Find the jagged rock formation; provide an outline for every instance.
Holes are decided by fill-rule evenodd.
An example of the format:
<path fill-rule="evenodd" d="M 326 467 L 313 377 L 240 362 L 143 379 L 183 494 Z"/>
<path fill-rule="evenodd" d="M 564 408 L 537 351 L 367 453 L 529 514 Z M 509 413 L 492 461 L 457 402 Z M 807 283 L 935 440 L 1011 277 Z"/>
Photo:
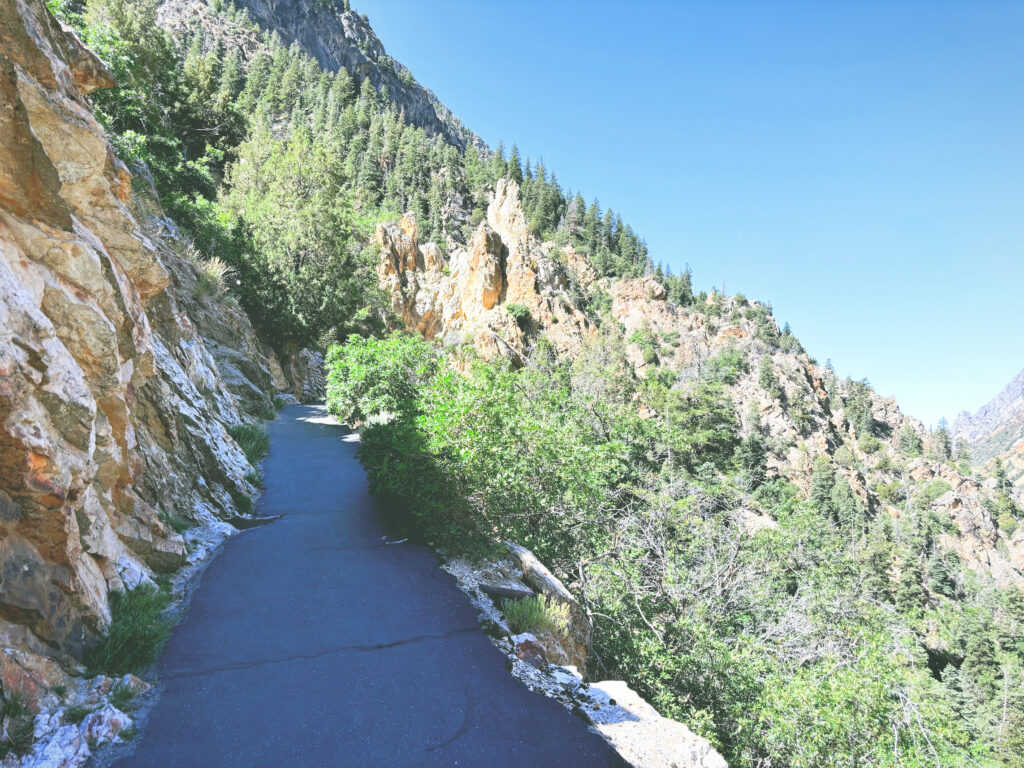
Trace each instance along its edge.
<path fill-rule="evenodd" d="M 417 330 L 428 338 L 443 338 L 457 344 L 469 340 L 486 360 L 501 355 L 521 363 L 535 333 L 541 327 L 560 354 L 571 355 L 579 351 L 581 342 L 596 328 L 568 297 L 566 269 L 552 257 L 553 244 L 541 244 L 529 231 L 520 203 L 518 185 L 512 180 L 500 180 L 489 207 L 486 221 L 479 224 L 468 247 L 453 252 L 447 262 L 438 246 L 418 244 L 416 220 L 409 213 L 398 223 L 379 224 L 375 236 L 383 254 L 377 270 L 381 288 L 390 294 L 393 310 L 407 328 Z M 508 309 L 515 304 L 528 310 L 528 317 L 515 318 Z"/>
<path fill-rule="evenodd" d="M 996 397 L 973 414 L 962 412 L 953 423 L 953 434 L 957 441 L 964 441 L 969 445 L 972 459 L 976 464 L 985 464 L 997 457 L 1003 457 L 1009 477 L 1018 485 L 1024 487 L 1024 371 L 1021 371 Z"/>
<path fill-rule="evenodd" d="M 255 492 L 246 476 L 252 468 L 225 428 L 252 418 L 247 411 L 267 407 L 273 388 L 269 364 L 243 313 L 189 296 L 196 272 L 183 256 L 185 247 L 152 201 L 134 198 L 131 175 L 115 156 L 83 97 L 91 91 L 114 84 L 101 63 L 47 12 L 41 0 L 0 0 L 0 219 L 0 639 L 2 645 L 71 660 L 110 622 L 107 593 L 148 580 L 154 571 L 172 571 L 186 560 L 186 540 L 169 524 L 171 520 L 203 521 L 235 515 L 233 494 Z"/>
<path fill-rule="evenodd" d="M 368 78 L 378 91 L 386 88 L 392 100 L 410 124 L 421 127 L 432 135 L 439 135 L 455 146 L 464 147 L 469 141 L 483 147 L 481 140 L 465 128 L 449 109 L 442 104 L 432 92 L 418 83 L 404 66 L 388 55 L 365 16 L 353 11 L 342 10 L 340 2 L 325 2 L 321 0 L 239 0 L 237 5 L 248 10 L 254 20 L 263 30 L 279 33 L 286 44 L 297 43 L 327 70 L 336 71 L 343 67 L 359 79 Z M 197 23 L 223 26 L 223 22 L 200 0 L 166 0 L 159 10 L 160 25 L 179 33 L 187 31 L 190 24 Z M 239 42 L 250 57 L 258 45 L 258 40 L 243 34 Z"/>

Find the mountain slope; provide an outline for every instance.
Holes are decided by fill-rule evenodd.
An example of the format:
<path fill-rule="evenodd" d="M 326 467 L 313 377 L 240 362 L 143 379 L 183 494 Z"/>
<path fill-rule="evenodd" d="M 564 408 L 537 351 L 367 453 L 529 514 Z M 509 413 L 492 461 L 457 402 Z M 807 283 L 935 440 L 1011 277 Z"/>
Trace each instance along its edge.
<path fill-rule="evenodd" d="M 316 0 L 241 0 L 239 7 L 246 10 L 261 29 L 279 35 L 286 47 L 295 42 L 329 73 L 344 68 L 357 78 L 367 78 L 378 91 L 386 88 L 391 100 L 411 124 L 424 128 L 429 134 L 442 136 L 448 142 L 461 148 L 469 142 L 482 144 L 432 92 L 418 83 L 406 67 L 388 55 L 364 15 L 343 8 L 343 4 Z M 196 24 L 218 24 L 218 14 L 202 0 L 162 0 L 158 16 L 160 23 L 180 36 L 186 36 Z"/>
<path fill-rule="evenodd" d="M 958 441 L 965 441 L 970 447 L 972 459 L 979 465 L 988 463 L 996 457 L 1002 458 L 1012 481 L 1019 485 L 1024 485 L 1024 371 L 1020 372 L 996 397 L 973 414 L 962 412 L 953 423 L 953 434 Z"/>

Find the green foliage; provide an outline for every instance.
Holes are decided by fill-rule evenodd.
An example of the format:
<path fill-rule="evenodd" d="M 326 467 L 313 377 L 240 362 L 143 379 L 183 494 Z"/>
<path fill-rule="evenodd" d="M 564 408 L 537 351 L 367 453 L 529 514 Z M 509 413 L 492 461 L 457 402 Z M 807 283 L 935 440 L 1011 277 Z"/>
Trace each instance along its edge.
<path fill-rule="evenodd" d="M 246 232 L 245 246 L 235 257 L 241 284 L 239 291 L 243 307 L 261 328 L 280 341 L 307 344 L 322 337 L 325 331 L 342 332 L 362 328 L 372 316 L 376 297 L 372 287 L 370 251 L 363 249 L 356 236 L 356 216 L 346 182 L 343 155 L 328 134 L 315 137 L 301 124 L 286 139 L 275 138 L 269 130 L 258 125 L 239 149 L 239 161 L 231 166 L 226 180 L 231 190 L 222 198 L 229 230 Z"/>
<path fill-rule="evenodd" d="M 410 418 L 419 410 L 417 400 L 422 386 L 436 375 L 438 367 L 438 356 L 434 349 L 417 335 L 407 334 L 394 334 L 382 339 L 350 336 L 346 344 L 332 347 L 327 355 L 327 405 L 330 412 L 346 423 L 364 422 L 372 416 L 381 415 Z"/>
<path fill-rule="evenodd" d="M 361 453 L 373 490 L 402 511 L 409 530 L 454 550 L 485 551 L 495 539 L 522 541 L 564 578 L 583 576 L 581 596 L 597 618 L 594 646 L 610 675 L 622 676 L 667 714 L 685 720 L 719 745 L 732 764 L 752 767 L 782 758 L 792 765 L 911 765 L 925 737 L 935 746 L 935 765 L 959 765 L 971 737 L 995 746 L 994 730 L 968 735 L 922 657 L 901 643 L 927 625 L 931 596 L 964 600 L 959 563 L 935 548 L 942 523 L 920 511 L 894 529 L 889 516 L 875 517 L 825 455 L 816 458 L 808 504 L 791 484 L 765 477 L 765 447 L 758 416 L 751 418 L 743 441 L 722 384 L 704 377 L 685 386 L 656 375 L 637 382 L 625 357 L 626 340 L 614 325 L 606 323 L 571 364 L 539 348 L 521 371 L 463 360 L 459 372 L 442 363 L 442 351 L 418 337 L 356 338 L 330 352 L 329 375 L 336 414 L 368 420 Z M 969 714 L 993 701 L 1005 658 L 977 647 L 963 679 L 977 697 L 964 705 Z M 733 521 L 741 498 L 778 525 L 755 533 Z M 639 418 L 636 403 L 646 403 L 655 416 Z"/>
<path fill-rule="evenodd" d="M 913 503 L 921 507 L 931 507 L 939 497 L 946 493 L 953 486 L 944 480 L 938 479 L 929 481 L 919 489 L 917 493 L 913 495 Z"/>
<path fill-rule="evenodd" d="M 878 426 L 872 415 L 872 405 L 871 400 L 873 393 L 868 380 L 855 381 L 847 379 L 846 383 L 847 395 L 844 401 L 846 417 L 851 427 L 856 431 L 858 438 L 873 436 Z"/>
<path fill-rule="evenodd" d="M 727 385 L 736 384 L 742 374 L 746 373 L 749 369 L 746 357 L 736 345 L 729 345 L 707 361 L 703 374 L 711 380 Z"/>
<path fill-rule="evenodd" d="M 937 499 L 953 488 L 948 482 L 940 479 L 933 479 L 918 489 L 913 498 L 914 505 L 924 508 L 928 508 L 932 506 Z"/>
<path fill-rule="evenodd" d="M 939 422 L 931 437 L 931 455 L 935 460 L 942 461 L 948 461 L 952 456 L 952 441 L 947 420 L 943 417 Z"/>
<path fill-rule="evenodd" d="M 532 318 L 529 308 L 522 304 L 516 303 L 510 303 L 505 306 L 506 311 L 516 322 L 521 329 L 525 330 Z"/>
<path fill-rule="evenodd" d="M 128 711 L 135 696 L 134 690 L 128 685 L 122 684 L 117 684 L 111 691 L 108 697 L 108 702 L 121 711 Z"/>
<path fill-rule="evenodd" d="M 217 257 L 213 257 L 202 262 L 198 266 L 198 277 L 196 295 L 199 298 L 209 297 L 218 298 L 224 295 L 227 290 L 227 282 L 230 278 L 231 270 L 225 262 Z"/>
<path fill-rule="evenodd" d="M 518 600 L 507 600 L 502 603 L 502 609 L 509 628 L 514 633 L 547 631 L 557 634 L 564 634 L 567 630 L 570 618 L 568 605 L 552 599 L 548 599 L 544 594 Z"/>
<path fill-rule="evenodd" d="M 228 433 L 239 446 L 251 464 L 255 465 L 268 455 L 270 447 L 269 435 L 263 428 L 253 425 L 238 424 L 228 427 Z"/>
<path fill-rule="evenodd" d="M 0 740 L 0 760 L 10 755 L 21 756 L 27 755 L 32 749 L 34 738 L 34 718 L 26 714 L 9 720 L 7 727 L 6 737 Z"/>
<path fill-rule="evenodd" d="M 844 445 L 835 450 L 834 457 L 835 462 L 840 466 L 846 468 L 854 468 L 857 464 L 857 460 L 853 451 L 848 446 Z"/>
<path fill-rule="evenodd" d="M 765 356 L 761 360 L 759 367 L 759 374 L 758 378 L 759 386 L 774 399 L 785 402 L 785 394 L 774 368 L 770 354 Z"/>
<path fill-rule="evenodd" d="M 900 452 L 904 455 L 910 457 L 916 457 L 921 455 L 922 449 L 922 441 L 918 432 L 912 426 L 907 425 L 900 431 L 898 443 Z"/>
<path fill-rule="evenodd" d="M 85 652 L 84 661 L 90 674 L 122 675 L 128 673 L 138 674 L 154 661 L 165 643 L 170 631 L 171 623 L 161 615 L 169 602 L 169 596 L 148 585 L 141 585 L 135 589 L 125 592 L 112 592 L 109 596 L 112 620 L 109 629 L 99 642 Z"/>
<path fill-rule="evenodd" d="M 251 497 L 246 493 L 235 489 L 231 489 L 230 493 L 234 507 L 237 513 L 242 516 L 247 516 L 251 515 L 253 509 L 254 503 Z"/>
<path fill-rule="evenodd" d="M 94 711 L 94 708 L 82 705 L 73 705 L 66 708 L 64 715 L 65 722 L 76 725 L 81 723 L 85 718 Z"/>
<path fill-rule="evenodd" d="M 877 438 L 870 434 L 860 434 L 858 438 L 858 446 L 860 450 L 869 455 L 877 453 L 882 447 L 882 443 Z"/>

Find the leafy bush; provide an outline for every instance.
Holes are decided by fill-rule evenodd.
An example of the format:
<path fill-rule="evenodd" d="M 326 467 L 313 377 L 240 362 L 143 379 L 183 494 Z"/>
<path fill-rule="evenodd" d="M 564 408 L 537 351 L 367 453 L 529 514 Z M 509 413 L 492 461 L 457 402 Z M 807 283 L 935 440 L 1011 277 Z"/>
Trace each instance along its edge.
<path fill-rule="evenodd" d="M 858 439 L 858 446 L 863 452 L 870 455 L 877 452 L 881 449 L 882 444 L 877 438 L 870 434 L 861 434 Z"/>
<path fill-rule="evenodd" d="M 516 303 L 511 303 L 506 305 L 506 310 L 510 316 L 514 319 L 519 327 L 524 330 L 527 326 L 532 318 L 529 308 L 522 304 Z"/>
<path fill-rule="evenodd" d="M 710 379 L 728 385 L 733 385 L 739 380 L 740 376 L 748 371 L 749 367 L 745 355 L 734 345 L 730 345 L 708 360 L 703 373 Z"/>
<path fill-rule="evenodd" d="M 270 446 L 269 434 L 259 426 L 239 424 L 230 426 L 227 431 L 242 450 L 251 464 L 255 465 L 268 455 Z"/>
<path fill-rule="evenodd" d="M 89 674 L 123 675 L 127 673 L 139 673 L 154 661 L 168 638 L 172 623 L 161 615 L 169 603 L 168 595 L 149 585 L 144 584 L 128 592 L 112 592 L 109 596 L 112 619 L 109 629 L 100 641 L 86 651 L 84 659 Z"/>
<path fill-rule="evenodd" d="M 840 466 L 846 468 L 854 468 L 857 464 L 857 460 L 855 454 L 847 445 L 840 446 L 835 452 L 834 455 L 835 462 Z"/>
<path fill-rule="evenodd" d="M 503 602 L 502 609 L 509 627 L 513 634 L 528 632 L 548 631 L 557 634 L 564 634 L 568 628 L 570 613 L 568 605 L 548 598 L 543 594 L 518 600 L 507 600 Z"/>
<path fill-rule="evenodd" d="M 953 487 L 947 482 L 940 479 L 933 479 L 919 489 L 913 498 L 914 503 L 921 508 L 930 508 L 936 500 L 950 490 Z"/>
<path fill-rule="evenodd" d="M 386 414 L 398 416 L 412 416 L 416 410 L 420 386 L 431 379 L 437 369 L 437 355 L 430 345 L 412 334 L 395 334 L 383 339 L 365 338 L 350 336 L 346 345 L 331 347 L 327 357 L 327 404 L 329 411 L 343 422 L 350 423 L 365 421 L 373 414 Z"/>

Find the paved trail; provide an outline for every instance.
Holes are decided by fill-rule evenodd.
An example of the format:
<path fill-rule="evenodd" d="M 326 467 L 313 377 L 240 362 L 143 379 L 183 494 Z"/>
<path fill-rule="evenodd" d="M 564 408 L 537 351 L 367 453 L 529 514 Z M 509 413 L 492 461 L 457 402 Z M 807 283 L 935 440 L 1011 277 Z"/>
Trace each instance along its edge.
<path fill-rule="evenodd" d="M 116 768 L 364 766 L 478 766 L 555 767 L 620 765 L 616 755 L 578 719 L 559 705 L 527 690 L 506 671 L 504 657 L 476 627 L 474 612 L 452 578 L 438 569 L 434 555 L 420 546 L 382 544 L 382 532 L 362 467 L 355 458 L 358 441 L 331 421 L 322 406 L 288 406 L 269 426 L 272 450 L 265 464 L 266 490 L 258 505 L 259 514 L 284 517 L 234 537 L 205 573 L 182 623 L 175 630 L 162 659 L 160 675 L 165 687 L 134 754 L 118 762 Z"/>

